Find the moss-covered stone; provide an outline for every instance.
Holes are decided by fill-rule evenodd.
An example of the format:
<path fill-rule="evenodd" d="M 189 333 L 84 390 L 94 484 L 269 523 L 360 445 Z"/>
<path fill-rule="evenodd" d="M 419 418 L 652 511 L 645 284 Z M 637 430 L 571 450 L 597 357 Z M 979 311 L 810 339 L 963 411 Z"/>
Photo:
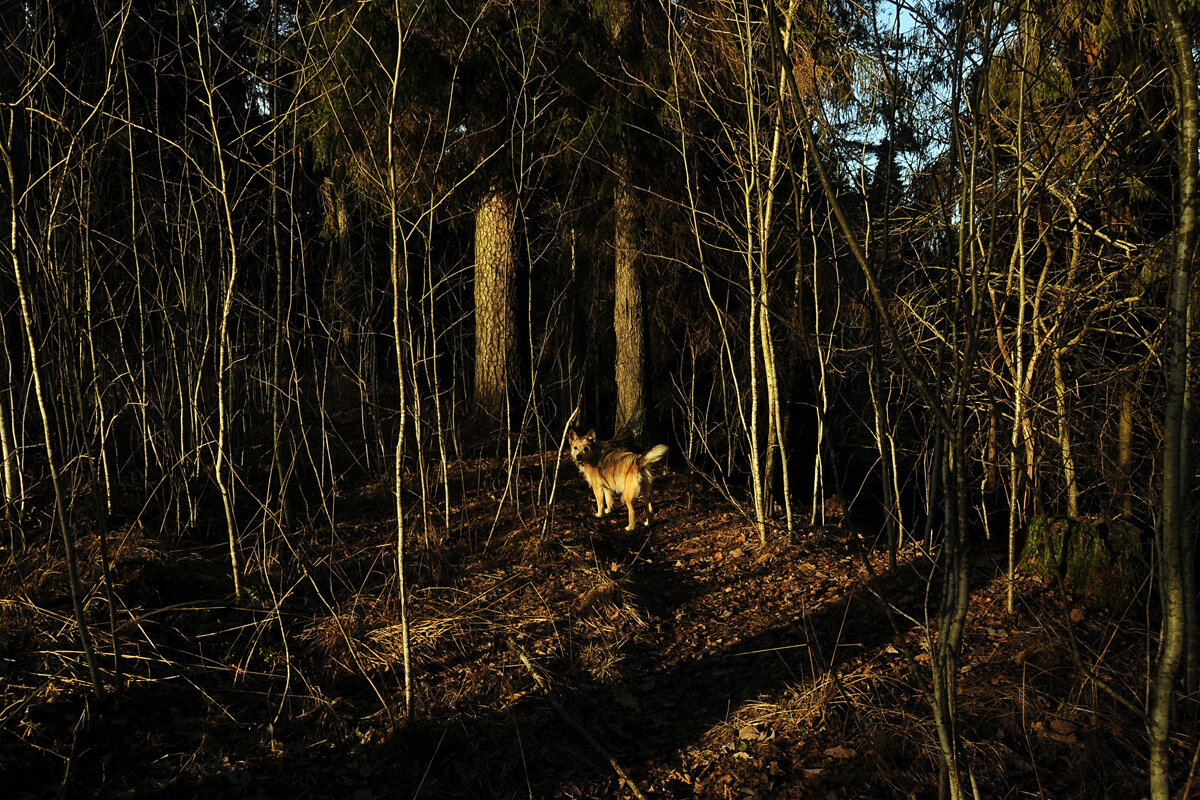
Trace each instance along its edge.
<path fill-rule="evenodd" d="M 1136 599 L 1148 573 L 1148 566 L 1143 556 L 1140 530 L 1134 525 L 1122 520 L 1074 519 L 1050 516 L 1034 516 L 1026 527 L 1026 539 L 1020 562 L 1021 568 L 1035 574 L 1056 576 L 1072 590 L 1091 596 L 1115 607 L 1125 607 Z"/>

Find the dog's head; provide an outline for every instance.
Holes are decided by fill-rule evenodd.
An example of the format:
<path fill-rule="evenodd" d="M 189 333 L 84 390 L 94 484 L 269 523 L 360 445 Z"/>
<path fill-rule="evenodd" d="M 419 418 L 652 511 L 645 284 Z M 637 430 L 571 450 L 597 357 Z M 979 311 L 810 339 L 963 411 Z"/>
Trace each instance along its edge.
<path fill-rule="evenodd" d="M 590 463 L 593 459 L 596 443 L 596 434 L 594 430 L 590 430 L 587 434 L 580 436 L 573 429 L 569 433 L 569 440 L 572 460 L 578 463 Z"/>

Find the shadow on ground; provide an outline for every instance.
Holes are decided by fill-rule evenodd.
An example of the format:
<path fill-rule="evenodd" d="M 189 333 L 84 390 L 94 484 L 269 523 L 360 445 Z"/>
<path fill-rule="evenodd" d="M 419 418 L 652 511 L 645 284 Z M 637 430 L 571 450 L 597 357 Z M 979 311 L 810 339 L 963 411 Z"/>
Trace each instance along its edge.
<path fill-rule="evenodd" d="M 775 734 L 769 714 L 746 727 L 756 704 L 777 709 L 780 697 L 792 696 L 789 725 L 816 728 L 824 718 L 805 719 L 805 693 L 835 690 L 841 666 L 893 641 L 896 636 L 874 593 L 911 607 L 920 601 L 909 567 L 870 579 L 844 545 L 818 533 L 802 534 L 799 546 L 755 547 L 748 524 L 718 500 L 692 502 L 696 491 L 678 476 L 662 481 L 659 522 L 650 532 L 625 533 L 614 520 L 593 520 L 579 487 L 563 491 L 562 534 L 543 549 L 553 571 L 559 551 L 593 562 L 598 573 L 611 574 L 617 604 L 638 614 L 640 623 L 632 637 L 609 643 L 615 663 L 601 676 L 580 664 L 574 640 L 555 651 L 525 654 L 549 691 L 540 686 L 520 656 L 527 644 L 496 630 L 477 669 L 497 672 L 508 691 L 420 718 L 390 734 L 373 691 L 380 688 L 394 709 L 401 707 L 399 668 L 374 672 L 374 689 L 360 676 L 306 689 L 338 713 L 280 714 L 281 683 L 248 674 L 230 684 L 230 673 L 179 662 L 176 674 L 131 687 L 119 699 L 103 704 L 46 699 L 20 745 L 0 749 L 18 762 L 4 765 L 15 797 L 342 797 L 360 800 L 376 798 L 601 797 L 632 795 L 618 779 L 615 764 L 655 796 L 695 796 L 703 780 L 720 780 L 704 754 L 715 747 L 770 748 Z M 794 754 L 758 783 L 803 792 L 814 776 L 796 774 L 803 756 Z M 570 640 L 585 608 L 556 605 L 547 625 Z M 70 748 L 39 748 L 38 742 L 70 742 Z"/>

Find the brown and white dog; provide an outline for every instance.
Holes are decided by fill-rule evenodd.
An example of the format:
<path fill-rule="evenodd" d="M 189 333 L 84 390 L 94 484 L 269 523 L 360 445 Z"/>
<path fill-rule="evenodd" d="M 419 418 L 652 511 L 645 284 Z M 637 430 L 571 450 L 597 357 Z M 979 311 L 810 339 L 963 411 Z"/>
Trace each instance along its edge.
<path fill-rule="evenodd" d="M 644 454 L 637 454 L 614 442 L 598 442 L 594 429 L 581 437 L 572 429 L 569 434 L 572 461 L 576 463 L 594 493 L 597 506 L 595 516 L 602 517 L 612 509 L 615 494 L 621 496 L 628 510 L 628 532 L 636 528 L 634 500 L 645 495 L 647 512 L 645 523 L 649 528 L 653 515 L 653 506 L 651 501 L 652 475 L 648 466 L 659 461 L 668 453 L 667 445 L 657 445 Z"/>

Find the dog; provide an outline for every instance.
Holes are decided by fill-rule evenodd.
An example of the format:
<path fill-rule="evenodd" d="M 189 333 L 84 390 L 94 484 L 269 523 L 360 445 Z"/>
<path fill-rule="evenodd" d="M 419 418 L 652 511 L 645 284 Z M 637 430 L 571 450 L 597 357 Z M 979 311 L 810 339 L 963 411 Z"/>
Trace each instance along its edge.
<path fill-rule="evenodd" d="M 628 510 L 628 524 L 625 531 L 636 530 L 634 500 L 645 494 L 647 514 L 645 521 L 647 528 L 652 524 L 653 507 L 650 496 L 653 478 L 649 466 L 661 460 L 668 452 L 667 445 L 660 444 L 640 455 L 614 442 L 598 442 L 594 429 L 581 437 L 573 429 L 569 433 L 571 456 L 594 493 L 597 506 L 595 517 L 602 517 L 612 510 L 615 495 L 621 496 Z"/>

